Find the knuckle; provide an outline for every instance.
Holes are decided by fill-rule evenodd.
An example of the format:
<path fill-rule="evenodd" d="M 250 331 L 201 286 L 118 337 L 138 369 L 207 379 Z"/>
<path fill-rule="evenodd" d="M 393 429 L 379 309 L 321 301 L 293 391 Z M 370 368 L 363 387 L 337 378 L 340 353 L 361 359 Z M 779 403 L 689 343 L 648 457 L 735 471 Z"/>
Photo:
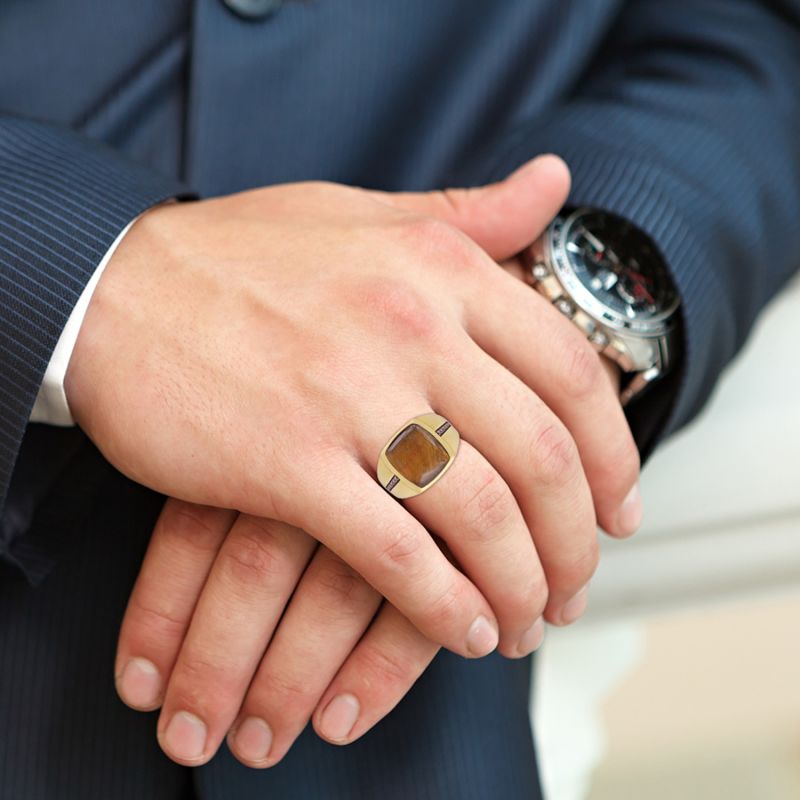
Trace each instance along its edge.
<path fill-rule="evenodd" d="M 135 595 L 131 600 L 130 618 L 136 627 L 138 635 L 144 636 L 149 643 L 157 643 L 166 640 L 181 640 L 188 621 L 166 603 L 160 604 L 145 602 Z"/>
<path fill-rule="evenodd" d="M 181 656 L 180 671 L 181 676 L 186 683 L 191 685 L 205 683 L 210 679 L 216 683 L 216 678 L 222 678 L 226 675 L 227 665 L 217 661 L 202 652 L 190 652 Z"/>
<path fill-rule="evenodd" d="M 316 572 L 314 579 L 320 593 L 320 605 L 340 613 L 354 607 L 360 609 L 365 599 L 371 597 L 374 591 L 366 581 L 345 562 L 337 558 L 330 558 Z"/>
<path fill-rule="evenodd" d="M 423 541 L 421 536 L 411 527 L 403 527 L 394 529 L 388 533 L 386 543 L 381 550 L 380 561 L 390 568 L 393 572 L 400 571 L 405 571 L 413 567 L 418 560 Z"/>
<path fill-rule="evenodd" d="M 362 679 L 382 690 L 397 684 L 408 682 L 413 677 L 414 671 L 410 659 L 397 652 L 382 647 L 377 643 L 364 643 L 360 649 L 359 656 Z"/>
<path fill-rule="evenodd" d="M 549 589 L 543 574 L 537 570 L 531 570 L 531 575 L 508 582 L 497 596 L 492 598 L 494 608 L 500 618 L 502 628 L 510 627 L 528 626 L 541 614 L 547 604 L 549 597 Z"/>
<path fill-rule="evenodd" d="M 476 478 L 477 486 L 464 505 L 465 513 L 466 533 L 480 539 L 492 539 L 498 531 L 502 532 L 506 525 L 515 515 L 517 508 L 516 501 L 509 488 L 502 479 L 494 470 L 488 469 Z"/>
<path fill-rule="evenodd" d="M 405 340 L 426 340 L 434 337 L 441 329 L 440 317 L 431 303 L 418 291 L 408 283 L 398 280 L 386 280 L 378 284 L 374 284 L 365 290 L 367 296 L 362 298 L 366 308 L 377 317 L 381 325 L 389 328 L 393 336 L 398 336 Z"/>
<path fill-rule="evenodd" d="M 406 218 L 409 233 L 411 237 L 419 247 L 439 249 L 450 246 L 459 240 L 458 233 L 454 227 L 438 217 L 424 214 L 410 215 Z M 452 201 L 452 195 L 441 195 L 448 204 Z"/>
<path fill-rule="evenodd" d="M 514 596 L 514 605 L 520 615 L 526 618 L 534 618 L 540 615 L 546 606 L 549 598 L 549 591 L 545 580 L 537 579 L 529 582 L 527 586 Z"/>
<path fill-rule="evenodd" d="M 579 401 L 591 398 L 602 384 L 604 379 L 602 363 L 599 356 L 583 338 L 572 335 L 561 362 L 565 366 L 561 375 L 561 384 L 559 388 L 566 397 Z"/>
<path fill-rule="evenodd" d="M 241 531 L 234 537 L 230 538 L 220 553 L 221 567 L 234 582 L 248 586 L 267 586 L 283 572 L 281 560 L 275 551 L 271 538 L 263 534 Z"/>
<path fill-rule="evenodd" d="M 429 606 L 426 613 L 429 624 L 432 630 L 443 632 L 453 629 L 461 620 L 463 605 L 463 592 L 456 584 L 449 588 Z"/>
<path fill-rule="evenodd" d="M 257 693 L 259 707 L 268 707 L 285 715 L 288 709 L 295 710 L 308 707 L 313 699 L 308 689 L 302 680 L 275 670 L 270 670 L 258 676 L 254 687 Z M 275 715 L 270 713 L 270 717 Z"/>
<path fill-rule="evenodd" d="M 534 466 L 536 479 L 539 483 L 549 487 L 556 488 L 563 486 L 573 477 L 578 459 L 577 448 L 574 441 L 568 432 L 563 426 L 556 423 L 552 423 L 545 426 L 535 437 L 531 462 Z"/>
<path fill-rule="evenodd" d="M 205 552 L 216 552 L 223 536 L 227 531 L 232 514 L 216 508 L 171 499 L 165 506 L 161 521 L 164 528 L 176 541 L 190 546 L 194 549 Z"/>
<path fill-rule="evenodd" d="M 451 224 L 436 216 L 409 216 L 407 222 L 408 238 L 416 254 L 423 253 L 431 265 L 435 265 L 444 269 L 449 276 L 454 271 L 461 271 L 466 266 L 479 263 L 475 256 L 476 247 L 468 237 Z M 458 213 L 461 201 L 454 192 L 442 192 L 441 197 L 444 204 Z"/>
<path fill-rule="evenodd" d="M 173 707 L 190 710 L 215 711 L 226 708 L 232 702 L 232 693 L 229 687 L 230 674 L 229 665 L 214 660 L 200 653 L 187 653 L 182 655 L 174 677 L 170 681 L 169 689 L 170 703 Z"/>

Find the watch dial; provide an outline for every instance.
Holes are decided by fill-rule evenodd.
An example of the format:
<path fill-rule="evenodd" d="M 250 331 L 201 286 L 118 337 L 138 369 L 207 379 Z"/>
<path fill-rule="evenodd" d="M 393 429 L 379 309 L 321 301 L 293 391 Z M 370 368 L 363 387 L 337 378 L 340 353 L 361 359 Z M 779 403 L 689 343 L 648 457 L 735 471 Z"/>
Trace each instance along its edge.
<path fill-rule="evenodd" d="M 588 210 L 574 214 L 565 226 L 562 242 L 568 262 L 581 284 L 599 301 L 616 314 L 629 320 L 644 321 L 670 313 L 678 306 L 678 298 L 672 280 L 663 260 L 652 241 L 646 234 L 623 218 L 600 211 Z"/>

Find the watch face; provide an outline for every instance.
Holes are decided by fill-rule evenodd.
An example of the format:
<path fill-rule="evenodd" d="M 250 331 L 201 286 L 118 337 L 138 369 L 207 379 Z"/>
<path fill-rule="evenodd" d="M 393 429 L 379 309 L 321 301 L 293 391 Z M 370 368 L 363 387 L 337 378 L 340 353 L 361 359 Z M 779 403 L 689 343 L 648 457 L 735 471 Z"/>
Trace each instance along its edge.
<path fill-rule="evenodd" d="M 602 306 L 603 316 L 638 327 L 663 321 L 673 313 L 679 304 L 679 299 L 664 261 L 650 238 L 638 228 L 621 217 L 598 210 L 582 209 L 575 212 L 554 229 L 552 243 L 556 257 L 554 266 L 580 305 L 588 304 L 590 312 Z"/>

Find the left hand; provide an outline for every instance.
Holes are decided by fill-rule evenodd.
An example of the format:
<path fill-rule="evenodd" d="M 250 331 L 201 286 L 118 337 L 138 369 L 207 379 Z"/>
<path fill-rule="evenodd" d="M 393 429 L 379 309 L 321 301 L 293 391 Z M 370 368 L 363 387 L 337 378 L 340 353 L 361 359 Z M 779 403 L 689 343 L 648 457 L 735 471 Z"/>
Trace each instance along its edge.
<path fill-rule="evenodd" d="M 157 524 L 123 622 L 116 662 L 118 692 L 127 704 L 142 711 L 159 707 L 167 689 L 159 676 L 169 676 L 169 688 L 157 731 L 164 752 L 180 763 L 197 766 L 212 757 L 227 732 L 230 749 L 239 760 L 251 767 L 270 767 L 282 759 L 310 718 L 319 736 L 335 744 L 348 744 L 361 736 L 396 706 L 435 656 L 440 647 L 423 636 L 342 560 L 303 531 L 283 523 L 168 499 Z M 178 709 L 192 708 L 197 691 L 213 698 L 214 708 L 205 708 L 205 723 L 185 712 L 169 717 Z M 612 384 L 619 385 L 618 367 L 602 358 Z M 514 259 L 502 265 L 521 279 L 521 264 Z M 215 686 L 196 686 L 198 679 L 207 682 L 211 671 Z M 538 647 L 544 634 L 543 624 L 531 648 Z M 564 624 L 560 616 L 547 619 L 553 624 Z M 270 641 L 265 655 L 261 643 Z"/>
<path fill-rule="evenodd" d="M 318 735 L 335 744 L 346 744 L 360 737 L 396 705 L 431 661 L 440 647 L 423 636 L 340 558 L 304 532 L 285 523 L 169 500 L 161 513 L 123 621 L 116 662 L 117 688 L 124 702 L 141 711 L 162 706 L 157 735 L 164 751 L 176 762 L 194 767 L 211 759 L 227 732 L 230 749 L 239 760 L 251 767 L 273 766 L 284 756 L 311 717 Z M 195 709 L 202 695 L 203 719 L 178 709 Z M 168 689 L 157 677 L 168 676 Z"/>

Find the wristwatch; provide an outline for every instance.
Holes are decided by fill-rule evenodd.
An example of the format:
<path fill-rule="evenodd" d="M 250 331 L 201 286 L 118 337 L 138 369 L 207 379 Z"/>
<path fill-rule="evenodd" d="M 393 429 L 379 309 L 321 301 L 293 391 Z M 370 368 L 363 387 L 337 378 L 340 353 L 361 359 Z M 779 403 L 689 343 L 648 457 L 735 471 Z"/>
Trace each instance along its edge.
<path fill-rule="evenodd" d="M 526 280 L 578 327 L 601 354 L 617 363 L 623 372 L 620 400 L 623 406 L 675 366 L 681 343 L 680 332 L 679 295 L 663 258 L 651 238 L 628 220 L 599 208 L 567 209 L 555 218 L 543 236 L 523 254 Z"/>

